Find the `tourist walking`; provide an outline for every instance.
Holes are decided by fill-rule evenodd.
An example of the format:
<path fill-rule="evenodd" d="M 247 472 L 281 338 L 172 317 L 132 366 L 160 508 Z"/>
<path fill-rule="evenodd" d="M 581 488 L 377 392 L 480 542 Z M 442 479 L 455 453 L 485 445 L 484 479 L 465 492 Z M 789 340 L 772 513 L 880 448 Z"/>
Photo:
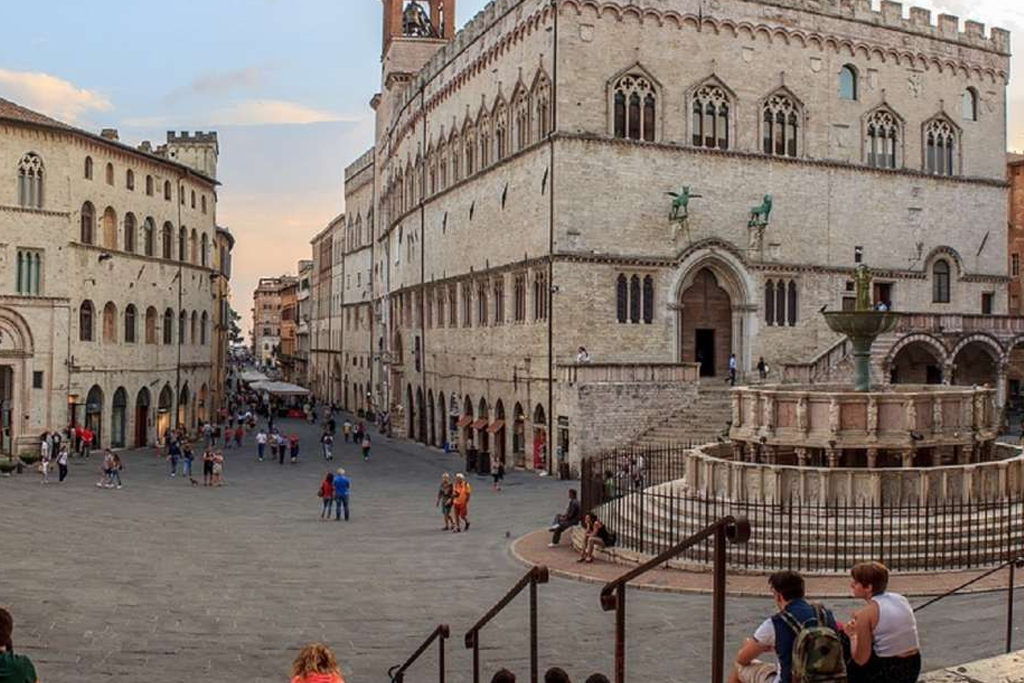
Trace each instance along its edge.
<path fill-rule="evenodd" d="M 258 461 L 262 462 L 264 459 L 264 453 L 268 438 L 266 431 L 261 428 L 258 432 L 256 436 L 257 451 Z"/>
<path fill-rule="evenodd" d="M 318 491 L 318 495 L 321 499 L 322 503 L 322 509 L 320 515 L 322 521 L 329 519 L 331 512 L 334 494 L 333 484 L 334 476 L 329 470 L 325 476 Z"/>
<path fill-rule="evenodd" d="M 851 570 L 853 597 L 866 601 L 866 606 L 857 611 L 844 626 L 845 633 L 850 636 L 852 661 L 848 671 L 850 683 L 915 683 L 918 679 L 922 664 L 916 620 L 911 606 L 903 595 L 886 591 L 890 573 L 884 564 L 876 561 L 856 564 Z"/>
<path fill-rule="evenodd" d="M 219 487 L 223 485 L 224 456 L 222 452 L 218 450 L 213 454 L 212 477 L 212 486 Z"/>
<path fill-rule="evenodd" d="M 342 509 L 343 507 L 345 520 L 349 521 L 349 493 L 351 484 L 350 480 L 346 475 L 344 468 L 337 468 L 337 473 L 333 481 L 333 494 L 334 494 L 336 521 L 340 520 Z"/>
<path fill-rule="evenodd" d="M 237 448 L 241 448 L 243 445 L 243 441 L 245 432 L 242 421 L 240 419 L 234 433 L 235 440 L 235 444 Z"/>
<path fill-rule="evenodd" d="M 51 447 L 48 432 L 42 434 L 40 445 L 40 461 L 39 470 L 41 474 L 43 484 L 49 483 L 48 475 L 51 463 Z"/>
<path fill-rule="evenodd" d="M 291 683 L 344 683 L 339 667 L 331 650 L 325 645 L 315 642 L 304 647 L 293 663 Z"/>
<path fill-rule="evenodd" d="M 350 420 L 346 419 L 344 423 L 342 428 L 344 440 L 347 444 L 349 442 L 353 426 Z"/>
<path fill-rule="evenodd" d="M 104 452 L 104 456 L 101 465 L 101 478 L 96 484 L 97 487 L 104 487 L 109 488 L 112 486 L 111 481 L 111 472 L 113 465 L 113 453 L 107 448 Z"/>
<path fill-rule="evenodd" d="M 455 478 L 453 490 L 454 525 L 453 532 L 458 534 L 462 529 L 462 522 L 464 522 L 465 530 L 468 531 L 470 524 L 468 517 L 468 507 L 472 492 L 472 487 L 466 479 L 464 474 L 458 473 Z"/>
<path fill-rule="evenodd" d="M 490 458 L 490 467 L 493 480 L 492 489 L 497 492 L 501 492 L 501 482 L 503 481 L 505 474 L 505 468 L 504 457 L 496 453 L 493 453 Z"/>
<path fill-rule="evenodd" d="M 321 443 L 322 455 L 325 461 L 333 460 L 333 438 L 330 433 L 325 431 L 321 438 Z"/>
<path fill-rule="evenodd" d="M 581 555 L 576 562 L 583 562 L 592 563 L 594 558 L 594 552 L 613 546 L 615 541 L 615 537 L 594 513 L 587 513 L 584 517 L 584 541 Z"/>
<path fill-rule="evenodd" d="M 176 437 L 172 437 L 168 445 L 168 459 L 170 463 L 171 477 L 175 477 L 177 473 L 178 462 L 181 455 L 181 446 L 179 441 Z"/>
<path fill-rule="evenodd" d="M 192 469 L 195 456 L 193 447 L 191 441 L 186 441 L 183 448 L 182 465 L 182 469 L 183 477 L 188 477 L 189 481 L 194 485 L 198 484 L 192 475 Z"/>
<path fill-rule="evenodd" d="M 728 363 L 729 373 L 729 377 L 728 381 L 731 386 L 735 386 L 737 375 L 737 363 L 736 359 L 735 354 L 730 354 Z"/>
<path fill-rule="evenodd" d="M 448 530 L 453 527 L 452 513 L 454 494 L 454 488 L 448 473 L 444 473 L 441 479 L 441 483 L 438 492 L 435 507 L 440 507 L 442 511 L 444 522 L 444 526 L 443 530 Z"/>
<path fill-rule="evenodd" d="M 119 491 L 122 487 L 121 471 L 125 468 L 118 454 L 110 452 L 112 457 L 109 474 L 110 487 L 114 485 L 114 481 L 116 480 L 116 487 Z"/>
<path fill-rule="evenodd" d="M 64 440 L 60 445 L 56 461 L 57 463 L 59 474 L 59 483 L 63 483 L 67 477 L 68 469 L 69 444 Z"/>
<path fill-rule="evenodd" d="M 288 448 L 288 441 L 283 434 L 278 433 L 274 435 L 277 446 L 277 450 L 279 465 L 283 465 Z"/>
<path fill-rule="evenodd" d="M 203 464 L 204 486 L 210 486 L 213 480 L 213 474 L 214 454 L 211 448 L 207 448 L 204 452 L 203 457 Z"/>
<path fill-rule="evenodd" d="M 82 449 L 83 457 L 88 458 L 91 456 L 91 450 L 94 438 L 94 433 L 87 425 L 82 431 Z"/>
<path fill-rule="evenodd" d="M 365 431 L 365 427 L 361 426 L 362 430 L 361 443 L 362 456 L 365 463 L 370 459 L 371 440 L 368 432 Z"/>
<path fill-rule="evenodd" d="M 293 432 L 288 438 L 290 453 L 290 461 L 293 465 L 298 462 L 300 446 L 300 441 L 298 435 Z"/>

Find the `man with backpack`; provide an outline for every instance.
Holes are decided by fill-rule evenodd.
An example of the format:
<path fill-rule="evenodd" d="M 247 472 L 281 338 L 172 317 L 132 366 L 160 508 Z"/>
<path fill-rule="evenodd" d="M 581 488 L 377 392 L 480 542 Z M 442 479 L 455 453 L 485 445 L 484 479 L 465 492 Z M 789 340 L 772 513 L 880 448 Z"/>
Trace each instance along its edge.
<path fill-rule="evenodd" d="M 832 613 L 821 605 L 805 601 L 805 586 L 803 577 L 798 572 L 786 570 L 773 573 L 767 580 L 779 612 L 764 621 L 739 649 L 728 683 L 845 683 L 847 679 L 843 644 L 837 624 Z M 778 664 L 761 662 L 756 657 L 767 652 L 774 652 Z"/>

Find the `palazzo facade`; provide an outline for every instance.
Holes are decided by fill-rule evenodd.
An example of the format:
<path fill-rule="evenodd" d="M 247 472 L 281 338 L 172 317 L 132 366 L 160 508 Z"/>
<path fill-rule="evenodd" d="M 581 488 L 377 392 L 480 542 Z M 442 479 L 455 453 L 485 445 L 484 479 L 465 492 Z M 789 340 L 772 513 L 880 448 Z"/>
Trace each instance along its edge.
<path fill-rule="evenodd" d="M 955 18 L 884 1 L 878 13 L 868 1 L 646 0 L 494 0 L 459 32 L 454 31 L 455 0 L 385 0 L 381 89 L 370 101 L 376 115 L 375 146 L 346 171 L 346 214 L 317 238 L 342 247 L 343 286 L 338 347 L 357 359 L 312 370 L 317 392 L 350 407 L 368 397 L 345 395 L 348 382 L 369 383 L 368 408 L 390 411 L 394 428 L 420 441 L 502 453 L 518 466 L 550 467 L 558 451 L 572 463 L 592 450 L 601 431 L 629 441 L 671 415 L 665 384 L 721 385 L 733 353 L 742 380 L 765 358 L 775 378 L 820 381 L 839 378 L 850 359 L 844 343 L 826 328 L 818 310 L 853 306 L 853 269 L 861 259 L 873 269 L 875 302 L 912 314 L 899 333 L 875 345 L 877 381 L 1004 382 L 1020 321 L 1008 317 L 1005 156 L 1009 34 Z M 584 369 L 575 362 L 581 345 L 592 359 Z M 674 207 L 672 193 L 691 197 Z"/>
<path fill-rule="evenodd" d="M 153 444 L 171 425 L 194 426 L 222 404 L 221 380 L 225 375 L 228 283 L 233 238 L 216 224 L 217 183 L 215 179 L 218 148 L 216 133 L 168 133 L 166 144 L 154 149 L 147 141 L 137 148 L 121 143 L 114 129 L 96 136 L 0 98 L 0 416 L 2 423 L 1 455 L 37 449 L 40 434 L 72 424 L 88 424 L 95 433 L 98 446 L 120 448 Z"/>

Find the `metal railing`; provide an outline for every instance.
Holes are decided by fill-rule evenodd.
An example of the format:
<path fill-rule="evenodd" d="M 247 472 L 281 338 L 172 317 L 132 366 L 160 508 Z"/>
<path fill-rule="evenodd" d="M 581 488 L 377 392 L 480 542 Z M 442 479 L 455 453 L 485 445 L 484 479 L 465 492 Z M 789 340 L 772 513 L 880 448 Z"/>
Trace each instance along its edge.
<path fill-rule="evenodd" d="M 480 683 L 479 653 L 481 629 L 503 610 L 519 594 L 529 586 L 529 617 L 530 661 L 531 683 L 538 683 L 538 634 L 537 611 L 537 585 L 548 583 L 549 573 L 546 566 L 533 566 L 509 591 L 468 630 L 465 636 L 465 646 L 472 649 L 473 683 Z"/>
<path fill-rule="evenodd" d="M 388 671 L 389 678 L 394 683 L 403 683 L 405 671 L 426 651 L 435 640 L 439 640 L 438 656 L 439 668 L 439 683 L 445 683 L 446 677 L 445 650 L 445 641 L 450 637 L 450 630 L 448 624 L 439 624 L 435 629 L 411 656 L 402 664 L 391 667 Z"/>
<path fill-rule="evenodd" d="M 1007 595 L 1007 615 L 1005 641 L 1005 654 L 1012 653 L 1013 618 L 1016 569 L 1024 569 L 1024 555 L 1014 557 L 974 578 L 954 588 L 919 605 L 914 608 L 915 614 L 947 597 L 958 593 L 962 590 L 1004 569 L 1008 569 Z"/>
<path fill-rule="evenodd" d="M 626 589 L 628 582 L 663 564 L 692 547 L 710 538 L 714 539 L 713 599 L 712 634 L 713 639 L 711 683 L 722 683 L 724 675 L 724 650 L 726 575 L 726 543 L 743 544 L 750 538 L 751 528 L 747 519 L 725 516 L 648 561 L 627 572 L 605 585 L 600 594 L 601 607 L 606 611 L 616 610 L 615 635 L 615 683 L 625 683 Z"/>

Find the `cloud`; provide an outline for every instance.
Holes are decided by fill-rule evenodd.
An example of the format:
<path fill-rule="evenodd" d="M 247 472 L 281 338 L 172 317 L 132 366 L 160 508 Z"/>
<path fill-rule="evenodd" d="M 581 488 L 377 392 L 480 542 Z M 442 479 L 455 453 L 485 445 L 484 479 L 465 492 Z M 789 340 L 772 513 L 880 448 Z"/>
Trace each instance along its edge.
<path fill-rule="evenodd" d="M 42 72 L 23 72 L 0 69 L 0 93 L 26 107 L 37 110 L 69 123 L 78 123 L 81 116 L 90 111 L 109 111 L 114 107 L 106 97 L 94 91 L 80 88 L 63 79 Z"/>
<path fill-rule="evenodd" d="M 213 111 L 208 117 L 214 125 L 233 125 L 240 126 L 294 124 L 306 124 L 345 121 L 347 118 L 330 111 L 308 107 L 298 103 L 281 100 L 263 99 L 254 99 L 239 102 Z"/>
<path fill-rule="evenodd" d="M 171 102 L 193 95 L 221 95 L 230 90 L 257 87 L 263 80 L 263 69 L 256 67 L 249 67 L 243 69 L 221 72 L 208 73 L 197 78 L 187 85 L 173 90 L 165 96 L 164 101 Z"/>

